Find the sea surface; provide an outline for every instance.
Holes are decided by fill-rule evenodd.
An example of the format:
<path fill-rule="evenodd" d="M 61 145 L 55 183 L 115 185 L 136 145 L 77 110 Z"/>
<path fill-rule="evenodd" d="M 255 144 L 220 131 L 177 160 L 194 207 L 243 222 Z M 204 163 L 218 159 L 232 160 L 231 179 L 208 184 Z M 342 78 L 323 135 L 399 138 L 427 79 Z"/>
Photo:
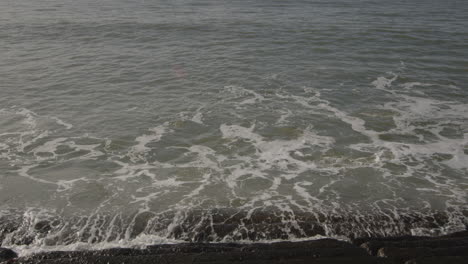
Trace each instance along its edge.
<path fill-rule="evenodd" d="M 468 2 L 463 0 L 301 0 L 275 1 L 271 0 L 201 1 L 177 0 L 0 0 L 0 245 L 28 252 L 51 249 L 82 249 L 91 247 L 128 246 L 191 241 L 244 243 L 329 237 L 348 239 L 361 236 L 436 235 L 467 229 L 468 216 Z"/>

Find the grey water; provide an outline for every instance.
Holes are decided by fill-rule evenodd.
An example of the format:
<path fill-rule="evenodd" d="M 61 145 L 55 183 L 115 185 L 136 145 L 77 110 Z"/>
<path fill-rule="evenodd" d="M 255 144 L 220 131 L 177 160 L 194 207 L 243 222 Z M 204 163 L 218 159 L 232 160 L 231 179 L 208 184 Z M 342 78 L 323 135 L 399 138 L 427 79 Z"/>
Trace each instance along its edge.
<path fill-rule="evenodd" d="M 416 0 L 412 1 L 352 0 L 269 1 L 263 0 L 222 1 L 158 0 L 1 0 L 0 5 L 0 245 L 30 250 L 91 245 L 133 245 L 187 241 L 244 242 L 308 239 L 319 237 L 353 238 L 359 236 L 436 235 L 465 229 L 468 224 L 468 2 L 455 0 Z"/>

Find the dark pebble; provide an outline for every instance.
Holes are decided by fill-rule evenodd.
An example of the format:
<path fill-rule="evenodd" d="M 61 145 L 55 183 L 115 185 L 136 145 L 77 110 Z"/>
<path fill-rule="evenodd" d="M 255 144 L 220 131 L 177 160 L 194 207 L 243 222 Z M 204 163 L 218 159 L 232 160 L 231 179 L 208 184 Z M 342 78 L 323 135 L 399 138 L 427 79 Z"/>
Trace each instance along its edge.
<path fill-rule="evenodd" d="M 0 262 L 1 262 L 13 259 L 18 257 L 18 255 L 12 250 L 5 248 L 0 248 Z"/>

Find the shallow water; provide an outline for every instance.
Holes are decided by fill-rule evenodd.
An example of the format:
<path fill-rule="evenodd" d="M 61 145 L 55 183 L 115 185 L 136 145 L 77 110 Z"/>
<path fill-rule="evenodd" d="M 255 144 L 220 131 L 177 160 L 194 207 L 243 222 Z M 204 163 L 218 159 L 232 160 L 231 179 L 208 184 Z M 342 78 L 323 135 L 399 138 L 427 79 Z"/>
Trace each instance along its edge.
<path fill-rule="evenodd" d="M 84 243 L 129 245 L 184 241 L 271 241 L 279 239 L 293 240 L 323 236 L 343 238 L 411 234 L 435 235 L 465 229 L 467 224 L 468 156 L 468 4 L 464 1 L 280 1 L 90 1 L 50 1 L 5 0 L 0 3 L 0 199 L 0 245 L 33 248 L 82 247 Z"/>

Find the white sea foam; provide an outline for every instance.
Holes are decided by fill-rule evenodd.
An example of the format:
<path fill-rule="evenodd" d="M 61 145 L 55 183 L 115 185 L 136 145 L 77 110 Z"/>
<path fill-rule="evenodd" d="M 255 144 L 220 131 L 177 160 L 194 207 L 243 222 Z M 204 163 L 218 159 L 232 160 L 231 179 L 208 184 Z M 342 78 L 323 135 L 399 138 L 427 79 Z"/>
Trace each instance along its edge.
<path fill-rule="evenodd" d="M 57 138 L 47 142 L 37 147 L 32 150 L 35 155 L 38 156 L 37 154 L 40 153 L 49 153 L 53 154 L 54 158 L 56 156 L 55 151 L 56 151 L 58 146 L 62 143 L 68 139 L 66 138 L 60 137 L 62 138 Z"/>
<path fill-rule="evenodd" d="M 254 97 L 252 98 L 244 99 L 243 101 L 239 102 L 239 105 L 243 105 L 250 104 L 259 103 L 265 100 L 265 97 L 254 91 L 241 87 L 242 86 L 228 85 L 230 86 L 225 86 L 224 89 L 236 95 L 236 96 L 244 98 L 246 95 L 250 95 Z"/>
<path fill-rule="evenodd" d="M 260 172 L 257 171 L 256 174 L 261 177 L 266 175 L 263 171 L 271 169 L 280 169 L 283 173 L 282 177 L 289 179 L 296 177 L 300 173 L 311 169 L 315 169 L 316 165 L 312 162 L 306 162 L 293 158 L 290 154 L 298 151 L 303 148 L 309 146 L 318 146 L 325 149 L 330 147 L 334 143 L 334 139 L 330 137 L 316 135 L 310 131 L 310 128 L 306 129 L 301 136 L 293 140 L 279 140 L 267 141 L 260 135 L 253 132 L 255 126 L 253 125 L 249 128 L 247 128 L 235 125 L 227 125 L 223 124 L 220 128 L 224 138 L 233 138 L 246 139 L 252 142 L 257 151 L 255 159 L 252 160 L 257 164 L 255 166 L 259 168 Z M 233 175 L 241 176 L 244 169 L 240 172 L 238 168 L 235 174 L 231 174 L 231 179 Z M 248 173 L 254 173 L 252 167 Z"/>
<path fill-rule="evenodd" d="M 382 76 L 377 78 L 376 80 L 371 83 L 378 89 L 385 89 L 390 87 L 392 83 L 396 80 L 398 76 L 396 74 L 390 73 L 393 74 L 393 77 L 390 78 L 386 78 Z"/>
<path fill-rule="evenodd" d="M 56 183 L 51 181 L 43 180 L 45 179 L 36 178 L 30 175 L 29 172 L 32 168 L 39 166 L 37 165 L 31 165 L 27 166 L 24 166 L 17 171 L 19 176 L 21 176 L 37 182 L 48 184 L 56 185 Z"/>
<path fill-rule="evenodd" d="M 203 120 L 202 122 L 203 117 L 203 113 L 198 111 L 192 118 L 191 120 L 196 123 L 201 124 L 203 124 Z"/>
<path fill-rule="evenodd" d="M 21 108 L 21 109 L 15 112 L 15 114 L 21 115 L 25 117 L 25 118 L 23 121 L 23 123 L 27 125 L 32 129 L 36 128 L 37 125 L 36 118 L 38 115 L 34 112 L 25 108 Z"/>
<path fill-rule="evenodd" d="M 138 142 L 138 144 L 133 147 L 133 150 L 138 153 L 146 152 L 150 148 L 146 147 L 146 145 L 151 142 L 155 142 L 159 141 L 166 131 L 167 129 L 166 125 L 162 125 L 147 130 L 153 133 L 139 136 L 134 140 Z"/>
<path fill-rule="evenodd" d="M 136 137 L 135 141 L 138 143 L 132 147 L 128 155 L 134 160 L 139 159 L 145 160 L 144 156 L 146 152 L 150 151 L 150 149 L 151 148 L 147 147 L 147 144 L 160 141 L 164 134 L 168 132 L 169 131 L 168 126 L 169 125 L 167 122 L 165 123 L 157 126 L 148 130 L 151 134 L 146 134 Z"/>
<path fill-rule="evenodd" d="M 62 120 L 56 117 L 50 117 L 57 122 L 57 124 L 64 126 L 67 129 L 69 129 L 73 128 L 73 125 Z"/>
<path fill-rule="evenodd" d="M 414 87 L 427 87 L 432 86 L 432 84 L 417 82 L 406 82 L 408 83 L 404 83 L 399 86 L 401 86 L 405 89 L 410 89 Z"/>
<path fill-rule="evenodd" d="M 8 247 L 13 250 L 21 257 L 29 256 L 37 253 L 59 251 L 90 251 L 107 249 L 116 248 L 125 248 L 144 249 L 151 245 L 168 244 L 173 244 L 184 243 L 185 241 L 167 238 L 156 235 L 142 234 L 133 239 L 127 240 L 123 239 L 118 241 L 93 243 L 79 242 L 69 244 L 65 245 L 49 246 L 45 245 L 13 245 Z"/>
<path fill-rule="evenodd" d="M 287 123 L 287 119 L 291 117 L 293 114 L 291 110 L 287 109 L 285 110 L 280 110 L 278 111 L 282 114 L 281 115 L 276 122 L 276 125 L 283 125 Z"/>

